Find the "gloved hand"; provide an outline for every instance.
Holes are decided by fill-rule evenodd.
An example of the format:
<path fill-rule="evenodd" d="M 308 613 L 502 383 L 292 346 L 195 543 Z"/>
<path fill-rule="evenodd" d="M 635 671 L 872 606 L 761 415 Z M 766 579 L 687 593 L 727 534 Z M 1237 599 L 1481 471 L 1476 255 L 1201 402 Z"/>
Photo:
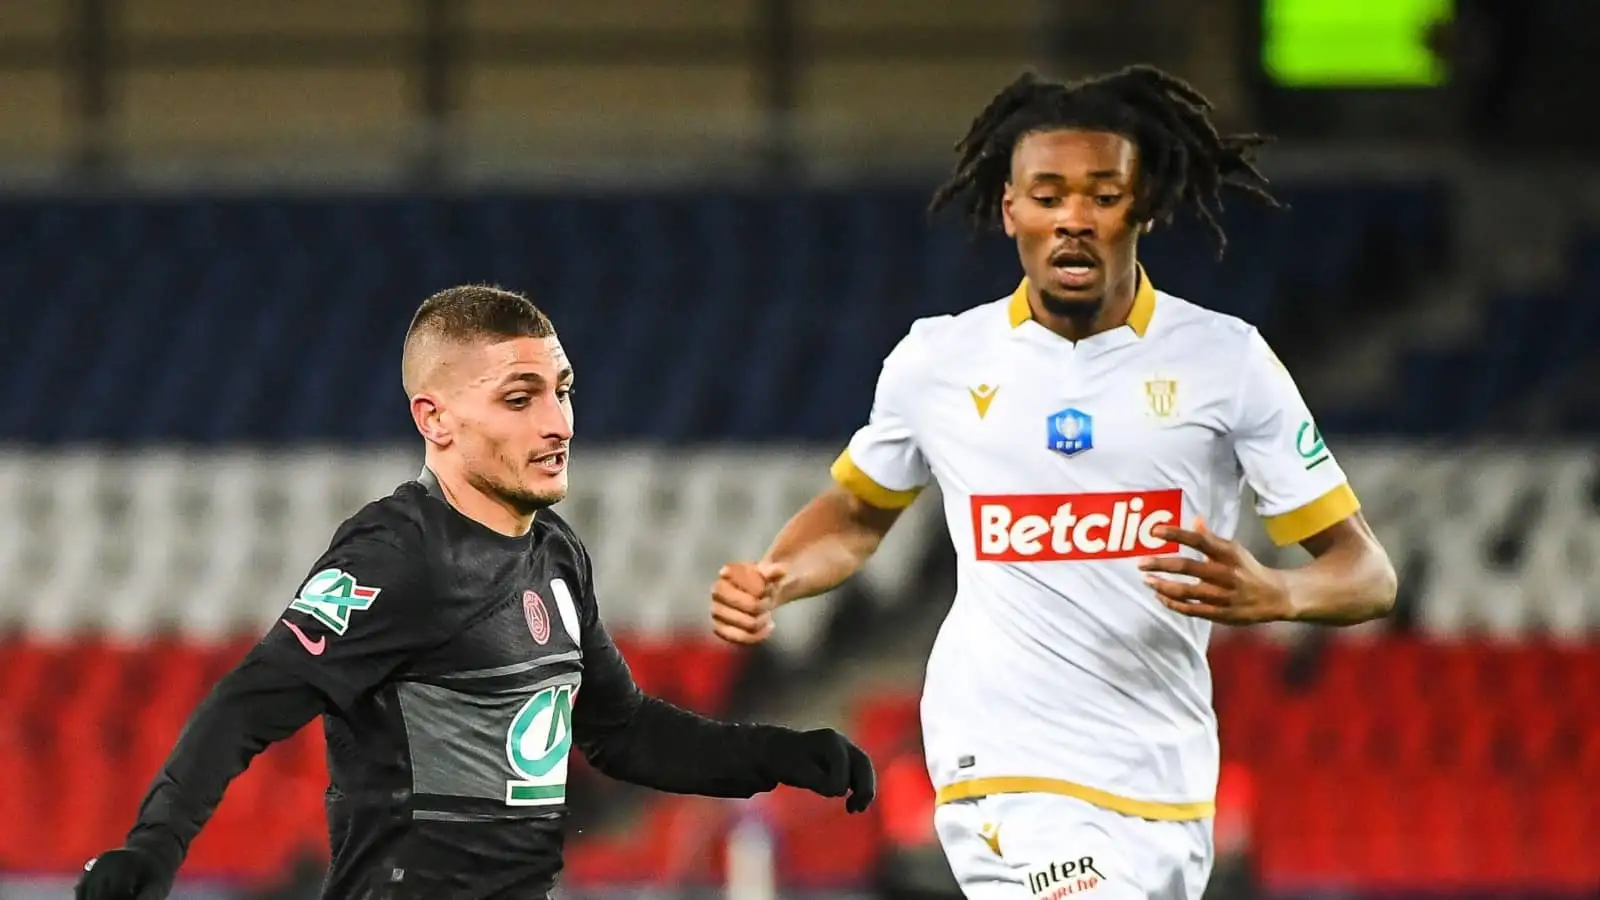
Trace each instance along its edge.
<path fill-rule="evenodd" d="M 175 873 L 167 872 L 162 862 L 146 850 L 124 847 L 104 852 L 85 865 L 85 870 L 75 889 L 74 900 L 162 900 L 169 894 Z"/>
<path fill-rule="evenodd" d="M 876 789 L 875 774 L 870 758 L 844 735 L 833 729 L 802 731 L 774 727 L 761 747 L 763 770 L 778 782 L 813 792 L 826 797 L 848 796 L 845 806 L 848 813 L 858 813 L 866 810 L 874 798 Z"/>

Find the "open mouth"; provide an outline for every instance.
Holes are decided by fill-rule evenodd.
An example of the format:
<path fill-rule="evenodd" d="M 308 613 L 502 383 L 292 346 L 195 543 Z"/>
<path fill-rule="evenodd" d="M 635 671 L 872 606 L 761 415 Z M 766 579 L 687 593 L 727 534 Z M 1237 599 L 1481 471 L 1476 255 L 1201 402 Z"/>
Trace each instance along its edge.
<path fill-rule="evenodd" d="M 566 450 L 560 450 L 543 454 L 532 459 L 532 465 L 548 474 L 557 474 L 564 470 L 567 464 L 568 454 Z"/>
<path fill-rule="evenodd" d="M 1065 286 L 1072 288 L 1088 287 L 1093 281 L 1099 264 L 1093 257 L 1081 252 L 1068 251 L 1055 254 L 1050 261 L 1058 280 Z"/>

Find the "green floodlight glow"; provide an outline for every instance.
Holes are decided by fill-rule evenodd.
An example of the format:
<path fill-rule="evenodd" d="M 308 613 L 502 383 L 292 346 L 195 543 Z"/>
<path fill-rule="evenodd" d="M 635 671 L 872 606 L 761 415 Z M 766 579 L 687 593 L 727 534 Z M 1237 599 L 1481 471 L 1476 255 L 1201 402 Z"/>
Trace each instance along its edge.
<path fill-rule="evenodd" d="M 1267 75 L 1278 86 L 1294 88 L 1409 88 L 1441 86 L 1445 80 L 1445 68 L 1426 44 L 1430 27 L 1452 19 L 1454 0 L 1263 0 L 1263 30 L 1262 61 Z"/>

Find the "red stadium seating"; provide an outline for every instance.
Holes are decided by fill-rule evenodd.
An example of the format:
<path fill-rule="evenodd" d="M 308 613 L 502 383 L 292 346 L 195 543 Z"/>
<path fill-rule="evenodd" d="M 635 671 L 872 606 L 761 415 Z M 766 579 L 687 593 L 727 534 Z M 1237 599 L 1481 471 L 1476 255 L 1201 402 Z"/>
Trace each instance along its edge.
<path fill-rule="evenodd" d="M 688 708 L 703 712 L 721 709 L 734 682 L 733 671 L 740 658 L 735 649 L 728 645 L 699 639 L 645 638 L 620 635 L 614 638 L 640 687 L 647 692 Z"/>
<path fill-rule="evenodd" d="M 1600 681 L 1600 647 L 1545 644 L 1424 643 L 1402 640 L 1330 643 L 1319 679 L 1297 693 L 1273 673 L 1282 651 L 1252 639 L 1234 639 L 1213 648 L 1217 700 L 1226 758 L 1249 766 L 1257 781 L 1258 816 L 1253 838 L 1267 878 L 1276 885 L 1420 888 L 1456 885 L 1567 888 L 1600 881 L 1600 857 L 1593 842 L 1600 829 L 1600 799 L 1582 787 L 1600 776 L 1591 747 L 1600 741 L 1600 712 L 1593 686 Z"/>
<path fill-rule="evenodd" d="M 1443 890 L 1506 887 L 1522 890 L 1580 891 L 1600 882 L 1600 794 L 1586 788 L 1600 778 L 1600 646 L 1445 644 L 1392 639 L 1331 643 L 1318 677 L 1300 691 L 1283 685 L 1284 648 L 1245 636 L 1217 642 L 1212 654 L 1225 757 L 1217 834 L 1248 836 L 1269 887 Z M 880 800 L 868 817 L 847 817 L 832 804 L 785 790 L 775 794 L 781 876 L 786 884 L 860 883 L 868 879 L 881 848 L 934 841 L 930 825 L 933 796 L 921 758 L 915 694 L 885 694 L 859 700 L 849 727 L 880 767 Z M 670 831 L 655 837 L 656 859 L 665 859 Z M 584 853 L 620 853 L 581 842 Z M 717 862 L 703 876 L 721 877 Z"/>
<path fill-rule="evenodd" d="M 247 639 L 203 647 L 170 638 L 126 647 L 92 640 L 57 645 L 11 642 L 0 644 L 0 774 L 8 788 L 0 793 L 0 869 L 71 872 L 97 851 L 119 843 L 136 814 L 137 805 L 192 710 L 218 678 L 247 653 L 254 640 Z M 269 748 L 231 785 L 213 819 L 192 846 L 184 873 L 248 880 L 273 877 L 300 852 L 327 855 L 323 795 L 327 783 L 322 728 L 314 723 L 284 743 Z M 716 712 L 726 696 L 739 658 L 731 649 L 699 640 L 621 641 L 642 687 L 703 712 Z"/>
<path fill-rule="evenodd" d="M 1600 794 L 1587 788 L 1600 780 L 1600 646 L 1445 644 L 1394 640 L 1331 643 L 1319 675 L 1301 690 L 1283 685 L 1283 648 L 1246 637 L 1218 642 L 1212 655 L 1227 768 L 1218 833 L 1248 834 L 1269 884 L 1278 887 L 1414 887 L 1515 885 L 1524 889 L 1574 889 L 1600 881 Z M 0 794 L 0 867 L 72 871 L 89 855 L 121 839 L 142 794 L 193 707 L 217 678 L 249 649 L 249 640 L 205 648 L 167 639 L 134 647 L 91 641 L 59 645 L 0 643 L 0 775 L 10 787 Z M 763 801 L 777 833 L 778 865 L 785 884 L 821 887 L 863 882 L 886 847 L 931 842 L 932 793 L 921 759 L 916 695 L 892 693 L 859 699 L 848 727 L 880 767 L 880 802 L 866 816 L 845 816 L 837 803 L 784 788 Z M 193 846 L 186 872 L 250 879 L 272 875 L 297 852 L 327 853 L 321 794 L 326 781 L 321 728 L 314 725 L 266 753 L 231 787 L 211 824 Z M 732 803 L 663 797 L 634 828 L 621 836 L 575 835 L 567 875 L 572 882 L 719 881 Z M 740 656 L 719 644 L 621 637 L 618 643 L 645 689 L 704 712 L 716 712 L 725 700 Z"/>

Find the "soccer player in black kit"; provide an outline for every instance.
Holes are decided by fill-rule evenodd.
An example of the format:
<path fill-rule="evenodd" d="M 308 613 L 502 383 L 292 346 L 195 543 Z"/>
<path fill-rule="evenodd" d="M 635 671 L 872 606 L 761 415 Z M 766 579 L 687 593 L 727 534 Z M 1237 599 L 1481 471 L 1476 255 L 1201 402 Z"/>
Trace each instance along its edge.
<path fill-rule="evenodd" d="M 641 693 L 600 618 L 586 547 L 550 507 L 565 497 L 574 375 L 549 319 L 520 294 L 471 285 L 439 292 L 420 305 L 406 338 L 402 370 L 413 419 L 426 444 L 423 472 L 345 521 L 278 622 L 196 709 L 146 796 L 124 845 L 89 862 L 75 892 L 80 900 L 147 900 L 167 896 L 186 850 L 233 780 L 264 747 L 323 717 L 330 774 L 326 803 L 332 859 L 323 897 L 356 900 L 547 897 L 561 869 L 568 751 L 574 744 L 602 774 L 662 791 L 743 798 L 786 784 L 845 800 L 849 812 L 865 810 L 875 790 L 873 770 L 866 755 L 838 732 L 715 722 Z"/>

